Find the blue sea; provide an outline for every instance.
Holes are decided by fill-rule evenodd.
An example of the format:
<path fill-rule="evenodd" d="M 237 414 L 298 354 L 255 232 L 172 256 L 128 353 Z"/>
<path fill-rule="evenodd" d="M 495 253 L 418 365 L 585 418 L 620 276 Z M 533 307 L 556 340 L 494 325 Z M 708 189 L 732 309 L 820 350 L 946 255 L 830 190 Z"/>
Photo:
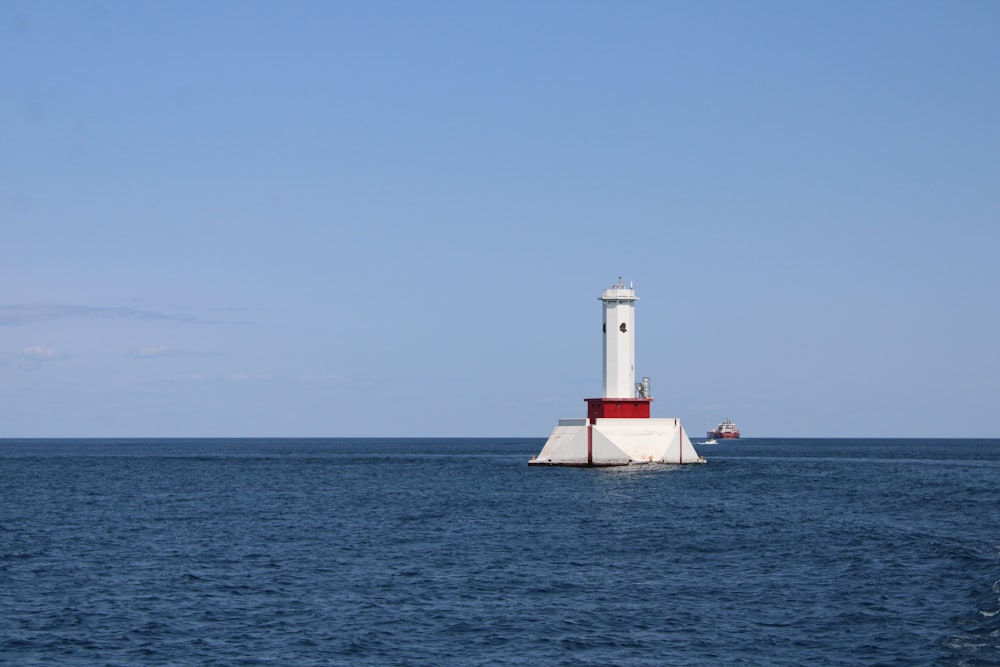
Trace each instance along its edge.
<path fill-rule="evenodd" d="M 0 440 L 0 665 L 38 665 L 1000 665 L 1000 440 L 745 439 L 698 447 L 708 465 L 592 469 L 528 467 L 544 439 L 160 439 L 152 440 Z"/>

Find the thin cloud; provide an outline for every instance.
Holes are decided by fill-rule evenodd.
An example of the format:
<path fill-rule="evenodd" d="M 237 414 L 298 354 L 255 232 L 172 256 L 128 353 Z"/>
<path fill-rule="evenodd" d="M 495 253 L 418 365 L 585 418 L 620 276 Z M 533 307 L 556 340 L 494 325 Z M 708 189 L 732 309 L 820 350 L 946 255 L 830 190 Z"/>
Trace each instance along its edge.
<path fill-rule="evenodd" d="M 148 346 L 134 349 L 130 352 L 133 357 L 148 358 L 170 356 L 174 356 L 176 353 L 176 348 L 169 346 Z"/>
<path fill-rule="evenodd" d="M 228 377 L 229 381 L 234 382 L 270 381 L 273 377 L 269 374 L 254 374 L 242 372 L 232 374 Z"/>
<path fill-rule="evenodd" d="M 226 375 L 206 374 L 198 372 L 190 372 L 171 375 L 146 381 L 151 384 L 200 384 L 204 386 L 219 387 L 229 386 L 230 387 L 258 385 L 262 383 L 280 382 L 281 378 L 268 373 L 258 373 L 238 372 Z"/>
<path fill-rule="evenodd" d="M 192 316 L 171 314 L 126 307 L 101 307 L 61 304 L 39 304 L 17 304 L 0 306 L 0 326 L 13 326 L 36 322 L 68 318 L 105 319 L 155 320 L 197 324 L 244 323 L 233 321 L 208 319 Z"/>
<path fill-rule="evenodd" d="M 173 346 L 165 345 L 157 345 L 155 346 L 145 346 L 134 349 L 130 351 L 130 356 L 138 358 L 188 357 L 202 357 L 221 356 L 221 354 L 216 352 L 197 352 L 182 350 Z"/>
<path fill-rule="evenodd" d="M 13 359 L 15 367 L 24 370 L 36 370 L 51 362 L 66 358 L 56 349 L 42 344 L 24 347 L 19 355 Z M 2 365 L 10 365 L 6 361 Z"/>
<path fill-rule="evenodd" d="M 55 349 L 50 347 L 39 345 L 22 348 L 22 357 L 30 361 L 45 361 L 55 359 L 59 357 L 59 352 Z"/>
<path fill-rule="evenodd" d="M 310 384 L 322 384 L 327 383 L 342 384 L 347 382 L 349 379 L 342 375 L 300 375 L 294 379 L 299 383 Z"/>
<path fill-rule="evenodd" d="M 167 382 L 176 383 L 201 382 L 206 379 L 202 374 L 194 373 L 189 373 L 185 374 L 181 374 L 172 376 L 166 379 Z"/>

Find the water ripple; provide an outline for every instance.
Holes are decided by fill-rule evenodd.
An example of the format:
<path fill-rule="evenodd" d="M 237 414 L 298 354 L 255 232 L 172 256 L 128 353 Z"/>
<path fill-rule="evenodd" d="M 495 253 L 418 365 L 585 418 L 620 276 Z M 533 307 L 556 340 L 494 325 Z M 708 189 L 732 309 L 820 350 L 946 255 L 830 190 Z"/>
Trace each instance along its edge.
<path fill-rule="evenodd" d="M 0 456 L 0 663 L 30 664 L 569 665 L 979 665 L 1000 663 L 1000 521 L 995 473 L 1000 460 L 1000 442 L 878 441 L 760 441 L 717 445 L 709 466 L 628 470 L 537 470 L 524 465 L 541 444 L 538 440 L 444 441 L 197 441 L 2 443 Z"/>

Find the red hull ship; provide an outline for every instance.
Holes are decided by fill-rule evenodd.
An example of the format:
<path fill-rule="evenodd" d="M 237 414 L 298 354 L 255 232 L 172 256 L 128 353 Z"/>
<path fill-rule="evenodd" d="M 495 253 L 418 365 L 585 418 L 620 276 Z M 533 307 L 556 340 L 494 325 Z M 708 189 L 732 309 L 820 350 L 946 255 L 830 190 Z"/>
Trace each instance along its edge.
<path fill-rule="evenodd" d="M 707 438 L 724 439 L 740 439 L 740 432 L 737 426 L 731 421 L 727 419 L 721 423 L 713 430 L 708 432 Z"/>

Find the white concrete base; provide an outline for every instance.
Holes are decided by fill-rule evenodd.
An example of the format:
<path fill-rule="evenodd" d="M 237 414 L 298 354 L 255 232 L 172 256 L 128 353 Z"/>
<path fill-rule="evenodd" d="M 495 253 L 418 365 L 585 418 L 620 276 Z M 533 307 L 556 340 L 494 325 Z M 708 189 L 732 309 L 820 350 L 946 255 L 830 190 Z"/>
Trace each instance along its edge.
<path fill-rule="evenodd" d="M 529 465 L 599 466 L 613 466 L 648 463 L 686 464 L 706 462 L 697 453 L 678 419 L 628 418 L 601 418 L 590 424 L 587 419 L 561 419 L 539 454 L 530 461 Z"/>

